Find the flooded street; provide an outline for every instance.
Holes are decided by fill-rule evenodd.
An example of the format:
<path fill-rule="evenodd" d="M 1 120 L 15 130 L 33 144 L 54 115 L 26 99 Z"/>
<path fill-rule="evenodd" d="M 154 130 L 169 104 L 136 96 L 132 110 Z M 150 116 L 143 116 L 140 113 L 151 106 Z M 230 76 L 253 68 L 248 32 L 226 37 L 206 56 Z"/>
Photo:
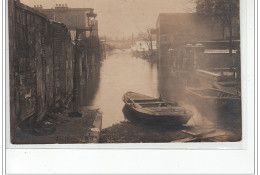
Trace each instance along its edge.
<path fill-rule="evenodd" d="M 99 85 L 89 88 L 94 88 L 91 93 L 88 94 L 87 95 L 93 98 L 82 97 L 85 105 L 90 105 L 99 108 L 103 111 L 103 115 L 102 126 L 103 129 L 125 120 L 122 110 L 124 106 L 124 102 L 122 101 L 122 97 L 126 92 L 130 91 L 142 93 L 150 96 L 157 97 L 158 95 L 158 77 L 157 68 L 156 64 L 149 63 L 148 61 L 138 58 L 133 57 L 130 50 L 120 51 L 122 50 L 116 50 L 112 53 L 109 53 L 104 61 L 100 64 L 100 76 Z M 92 92 L 96 92 L 94 95 Z"/>
<path fill-rule="evenodd" d="M 240 139 L 235 137 L 233 135 L 242 131 L 236 129 L 241 123 L 239 115 L 233 116 L 233 114 L 216 113 L 216 111 L 209 111 L 212 113 L 205 113 L 195 106 L 186 95 L 185 90 L 185 79 L 183 75 L 176 75 L 171 71 L 158 71 L 157 64 L 149 62 L 150 61 L 133 56 L 130 50 L 115 50 L 112 52 L 107 54 L 106 59 L 104 59 L 96 70 L 96 74 L 91 77 L 87 86 L 82 86 L 80 99 L 81 103 L 81 106 L 92 106 L 103 111 L 101 139 L 101 143 L 114 142 L 169 142 L 190 136 L 182 132 L 184 130 L 202 132 L 206 130 L 212 129 L 230 133 L 236 140 Z M 192 111 L 194 115 L 193 116 L 186 125 L 177 127 L 173 126 L 163 126 L 159 125 L 145 124 L 135 119 L 135 117 L 124 108 L 124 103 L 122 100 L 122 96 L 128 91 L 132 91 L 154 97 L 158 97 L 160 96 L 164 99 L 171 101 L 176 101 L 187 109 Z"/>

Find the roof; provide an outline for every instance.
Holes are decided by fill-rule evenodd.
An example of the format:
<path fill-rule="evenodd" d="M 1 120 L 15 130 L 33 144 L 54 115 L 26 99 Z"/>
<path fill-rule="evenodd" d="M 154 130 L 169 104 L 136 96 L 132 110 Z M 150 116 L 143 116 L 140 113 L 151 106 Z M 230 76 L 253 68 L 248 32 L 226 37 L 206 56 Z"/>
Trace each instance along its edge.
<path fill-rule="evenodd" d="M 164 17 L 169 17 L 167 18 L 172 17 L 181 16 L 185 16 L 198 15 L 195 13 L 160 13 L 159 16 L 159 18 Z"/>
<path fill-rule="evenodd" d="M 41 13 L 37 10 L 26 5 L 19 2 L 20 1 L 15 1 L 16 6 L 20 8 L 31 12 L 38 16 L 42 17 L 43 18 L 48 19 L 46 15 Z"/>
<path fill-rule="evenodd" d="M 162 19 L 169 20 L 176 20 L 180 19 L 184 20 L 186 18 L 197 18 L 200 16 L 196 13 L 160 13 L 158 17 L 157 22 L 158 24 L 158 21 Z"/>
<path fill-rule="evenodd" d="M 213 21 L 210 17 L 206 16 L 203 16 L 196 13 L 161 13 L 158 18 L 156 26 L 159 31 L 160 35 L 164 37 L 165 38 L 171 38 L 169 39 L 163 39 L 164 44 L 165 43 L 170 43 L 173 38 L 175 42 L 180 43 L 194 42 L 203 41 L 215 40 L 222 37 L 222 26 L 219 22 Z"/>
<path fill-rule="evenodd" d="M 203 52 L 205 53 L 212 54 L 229 54 L 229 50 L 227 49 L 223 50 L 217 49 L 207 49 Z M 232 50 L 232 54 L 238 53 L 237 52 L 237 50 Z"/>
<path fill-rule="evenodd" d="M 95 9 L 91 8 L 57 8 L 53 9 L 38 9 L 41 11 L 92 11 Z"/>

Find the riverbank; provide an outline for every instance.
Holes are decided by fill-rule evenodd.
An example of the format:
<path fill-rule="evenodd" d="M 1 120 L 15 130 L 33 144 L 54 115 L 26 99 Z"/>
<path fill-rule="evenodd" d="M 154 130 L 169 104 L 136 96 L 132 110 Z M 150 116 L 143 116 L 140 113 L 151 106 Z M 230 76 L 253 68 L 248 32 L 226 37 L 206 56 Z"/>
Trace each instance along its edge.
<path fill-rule="evenodd" d="M 157 125 L 152 125 L 133 122 L 126 121 L 118 124 L 114 124 L 114 125 L 101 131 L 100 143 L 159 143 L 182 142 L 233 142 L 240 141 L 242 137 L 237 137 L 236 131 L 232 130 L 224 130 L 220 127 L 212 126 L 187 126 L 183 125 L 179 126 L 163 126 L 159 124 Z"/>

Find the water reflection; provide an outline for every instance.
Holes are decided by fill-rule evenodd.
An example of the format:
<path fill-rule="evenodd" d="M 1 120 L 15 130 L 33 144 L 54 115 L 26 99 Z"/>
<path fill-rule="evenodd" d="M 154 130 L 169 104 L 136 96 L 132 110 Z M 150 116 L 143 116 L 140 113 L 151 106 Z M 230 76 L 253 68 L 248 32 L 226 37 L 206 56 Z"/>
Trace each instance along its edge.
<path fill-rule="evenodd" d="M 84 84 L 80 86 L 79 91 L 80 92 L 78 96 L 78 103 L 81 107 L 84 106 L 91 106 L 93 105 L 93 101 L 94 99 L 100 84 L 100 70 L 102 66 L 102 64 L 103 63 L 99 62 L 95 64 L 95 65 L 90 72 L 89 74 L 88 72 L 88 76 L 86 79 Z"/>
<path fill-rule="evenodd" d="M 152 65 L 152 63 L 142 59 L 133 57 L 130 50 L 121 51 L 117 49 L 114 53 L 108 54 L 106 58 L 103 62 L 100 67 L 100 76 L 96 78 L 97 82 L 93 82 L 92 87 L 90 86 L 86 87 L 86 90 L 82 96 L 83 104 L 92 105 L 99 108 L 103 111 L 103 116 L 102 127 L 105 128 L 111 126 L 115 123 L 118 123 L 125 120 L 122 110 L 124 103 L 121 98 L 127 91 L 132 91 L 145 94 L 151 96 L 158 96 L 158 81 L 157 66 Z"/>

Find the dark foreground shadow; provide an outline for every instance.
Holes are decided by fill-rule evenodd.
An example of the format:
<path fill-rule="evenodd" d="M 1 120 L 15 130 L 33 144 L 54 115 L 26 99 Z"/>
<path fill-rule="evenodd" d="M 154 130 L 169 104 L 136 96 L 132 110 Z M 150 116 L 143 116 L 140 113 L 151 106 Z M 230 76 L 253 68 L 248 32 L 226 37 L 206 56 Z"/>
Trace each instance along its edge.
<path fill-rule="evenodd" d="M 224 131 L 222 127 L 206 126 L 195 126 L 177 125 L 173 125 L 165 123 L 156 123 L 142 120 L 135 115 L 133 115 L 125 106 L 122 111 L 126 119 L 126 121 L 116 124 L 108 128 L 103 129 L 101 132 L 100 143 L 154 143 L 177 142 L 224 142 L 231 141 L 233 142 L 242 140 L 237 136 L 237 132 Z"/>

